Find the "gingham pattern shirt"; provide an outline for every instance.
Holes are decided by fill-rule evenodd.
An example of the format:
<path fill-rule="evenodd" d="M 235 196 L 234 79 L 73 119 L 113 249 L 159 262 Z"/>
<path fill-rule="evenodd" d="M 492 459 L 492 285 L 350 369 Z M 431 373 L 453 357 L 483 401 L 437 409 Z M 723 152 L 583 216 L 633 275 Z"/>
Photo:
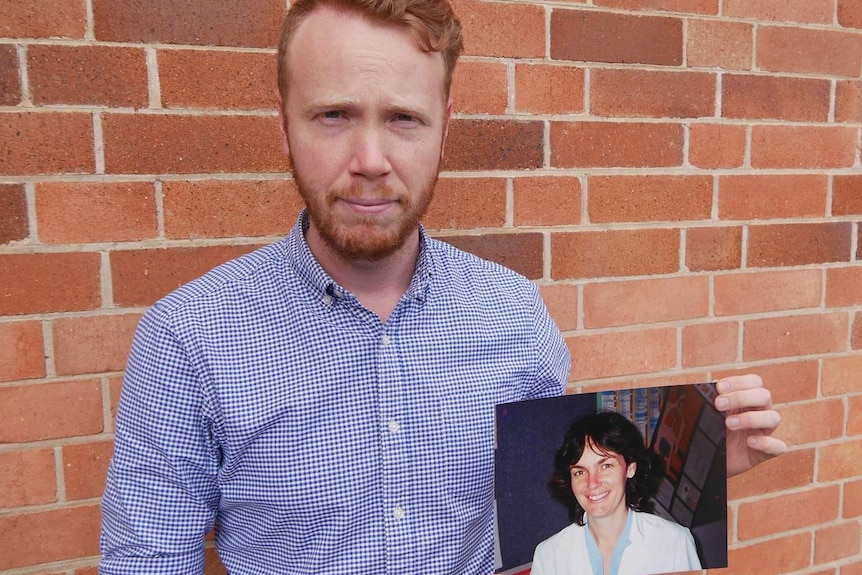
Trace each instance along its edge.
<path fill-rule="evenodd" d="M 560 394 L 568 375 L 569 354 L 534 285 L 519 275 L 421 234 L 420 253 L 412 282 L 385 324 L 324 272 L 305 244 L 302 215 L 287 238 L 217 268 L 158 302 L 140 322 L 127 368 L 117 420 L 115 449 L 103 504 L 101 574 L 201 574 L 204 536 L 216 523 L 216 548 L 231 575 L 292 574 L 481 574 L 493 573 L 493 445 L 495 404 Z"/>

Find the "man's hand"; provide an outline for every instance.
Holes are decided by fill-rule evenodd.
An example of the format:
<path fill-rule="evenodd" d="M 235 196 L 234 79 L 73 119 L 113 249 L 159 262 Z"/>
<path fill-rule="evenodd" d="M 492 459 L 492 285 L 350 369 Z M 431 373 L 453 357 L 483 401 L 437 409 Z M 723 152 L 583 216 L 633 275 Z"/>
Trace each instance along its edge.
<path fill-rule="evenodd" d="M 780 416 L 772 407 L 771 393 L 764 387 L 760 376 L 752 374 L 725 378 L 717 382 L 718 395 L 714 403 L 718 410 L 726 413 L 727 441 L 727 472 L 728 478 L 747 471 L 762 462 L 785 452 L 787 448 L 785 442 L 771 436 L 780 421 Z"/>

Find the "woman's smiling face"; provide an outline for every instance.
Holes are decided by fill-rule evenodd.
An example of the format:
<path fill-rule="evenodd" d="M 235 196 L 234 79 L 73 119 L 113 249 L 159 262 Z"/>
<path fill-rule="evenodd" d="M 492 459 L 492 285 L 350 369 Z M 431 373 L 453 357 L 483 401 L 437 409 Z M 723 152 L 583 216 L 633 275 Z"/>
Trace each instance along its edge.
<path fill-rule="evenodd" d="M 584 451 L 579 460 L 570 467 L 572 491 L 581 507 L 585 510 L 588 519 L 621 516 L 626 512 L 626 480 L 634 476 L 636 469 L 636 463 L 626 464 L 623 457 L 615 452 L 603 449 L 595 444 L 588 438 Z"/>

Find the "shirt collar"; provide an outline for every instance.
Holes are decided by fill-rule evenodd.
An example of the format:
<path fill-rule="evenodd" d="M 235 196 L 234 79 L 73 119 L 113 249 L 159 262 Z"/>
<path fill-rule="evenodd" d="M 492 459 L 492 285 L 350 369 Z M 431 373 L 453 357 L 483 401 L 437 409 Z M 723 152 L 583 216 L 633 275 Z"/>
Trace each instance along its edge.
<path fill-rule="evenodd" d="M 622 559 L 623 553 L 631 541 L 631 534 L 633 530 L 633 524 L 634 512 L 628 508 L 627 520 L 623 531 L 620 535 L 615 547 L 611 560 L 610 571 L 611 575 L 619 574 L 619 569 Z M 584 528 L 587 551 L 591 566 L 594 575 L 603 575 L 603 561 L 600 552 L 588 526 L 585 524 Z"/>

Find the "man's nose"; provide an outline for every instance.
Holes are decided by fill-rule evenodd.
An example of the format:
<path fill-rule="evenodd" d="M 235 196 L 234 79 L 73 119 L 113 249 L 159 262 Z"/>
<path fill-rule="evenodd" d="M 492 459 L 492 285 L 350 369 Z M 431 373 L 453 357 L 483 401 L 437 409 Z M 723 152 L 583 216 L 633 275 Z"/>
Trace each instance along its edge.
<path fill-rule="evenodd" d="M 350 168 L 352 173 L 374 179 L 385 175 L 391 171 L 391 166 L 389 160 L 389 154 L 388 143 L 384 127 L 365 125 L 357 129 L 352 160 Z"/>

